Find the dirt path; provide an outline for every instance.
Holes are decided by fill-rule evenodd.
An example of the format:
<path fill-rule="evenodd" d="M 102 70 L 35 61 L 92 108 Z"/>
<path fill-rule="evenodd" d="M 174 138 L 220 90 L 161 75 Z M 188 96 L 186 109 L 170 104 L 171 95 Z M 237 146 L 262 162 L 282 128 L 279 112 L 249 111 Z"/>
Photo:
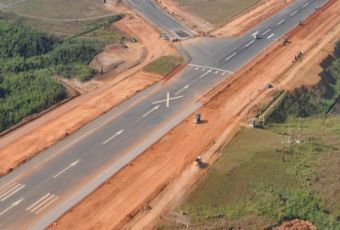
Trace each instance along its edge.
<path fill-rule="evenodd" d="M 273 92 L 264 88 L 268 82 L 276 83 L 291 67 L 293 57 L 299 49 L 304 52 L 311 49 L 321 39 L 329 36 L 329 32 L 339 23 L 339 2 L 336 2 L 324 12 L 320 11 L 318 17 L 313 17 L 306 25 L 295 30 L 289 36 L 291 42 L 288 46 L 284 46 L 279 41 L 242 70 L 206 97 L 206 104 L 200 111 L 206 122 L 200 125 L 193 125 L 193 115 L 185 120 L 143 154 L 114 176 L 98 189 L 55 223 L 52 228 L 57 229 L 134 229 L 151 228 L 154 219 L 165 211 L 175 201 L 188 191 L 204 172 L 196 169 L 192 164 L 195 158 L 209 149 L 208 155 L 204 155 L 204 161 L 216 157 L 215 151 L 226 139 L 230 139 L 237 130 L 239 122 L 246 117 L 253 107 Z"/>
<path fill-rule="evenodd" d="M 264 0 L 258 5 L 232 20 L 228 23 L 221 27 L 211 32 L 211 35 L 215 36 L 228 37 L 237 36 L 243 33 L 251 28 L 257 24 L 261 23 L 263 21 L 267 18 L 273 15 L 292 2 L 294 0 Z"/>
<path fill-rule="evenodd" d="M 155 30 L 139 17 L 131 15 L 127 9 L 123 8 L 118 8 L 126 11 L 127 15 L 124 19 L 118 22 L 117 26 L 128 34 L 131 34 L 136 36 L 141 46 L 145 51 L 143 60 L 142 60 L 134 66 L 113 78 L 109 76 L 98 84 L 99 88 L 91 92 L 85 94 L 49 112 L 43 116 L 19 128 L 0 138 L 0 157 L 2 160 L 0 163 L 0 175 L 3 175 L 34 156 L 36 154 L 49 147 L 61 139 L 65 138 L 65 133 L 72 133 L 99 116 L 145 88 L 161 80 L 161 77 L 150 74 L 143 73 L 141 69 L 152 60 L 164 55 L 178 55 L 176 51 L 170 43 L 159 39 L 159 33 Z M 111 10 L 118 12 L 114 5 Z"/>

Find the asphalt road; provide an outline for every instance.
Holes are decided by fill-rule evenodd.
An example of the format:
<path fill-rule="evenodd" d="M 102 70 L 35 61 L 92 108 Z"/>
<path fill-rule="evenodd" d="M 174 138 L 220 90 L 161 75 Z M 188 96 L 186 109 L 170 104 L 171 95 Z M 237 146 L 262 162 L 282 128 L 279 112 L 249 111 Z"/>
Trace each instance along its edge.
<path fill-rule="evenodd" d="M 129 6 L 133 9 L 137 10 L 137 12 L 155 26 L 162 32 L 182 40 L 189 38 L 194 34 L 194 32 L 177 20 L 169 15 L 169 14 L 163 11 L 154 0 L 123 0 L 125 4 Z"/>
<path fill-rule="evenodd" d="M 55 220 L 62 214 L 77 203 L 101 184 L 160 138 L 176 125 L 201 106 L 199 99 L 208 92 L 278 39 L 315 11 L 315 6 L 324 4 L 327 0 L 310 1 L 306 0 L 297 0 L 290 6 L 261 24 L 245 35 L 234 40 L 218 39 L 203 39 L 192 42 L 186 42 L 180 47 L 192 57 L 192 61 L 183 71 L 163 85 L 158 84 L 142 92 L 106 114 L 100 117 L 64 140 L 56 144 L 9 174 L 0 179 L 0 229 L 42 229 Z M 263 39 L 254 39 L 251 35 L 256 32 L 261 35 Z"/>

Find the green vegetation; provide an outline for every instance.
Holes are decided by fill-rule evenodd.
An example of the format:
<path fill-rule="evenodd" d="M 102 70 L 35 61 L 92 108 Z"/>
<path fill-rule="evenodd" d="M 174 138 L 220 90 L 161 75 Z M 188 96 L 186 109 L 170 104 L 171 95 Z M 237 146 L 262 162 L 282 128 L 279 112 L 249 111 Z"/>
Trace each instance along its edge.
<path fill-rule="evenodd" d="M 261 229 L 274 225 L 283 220 L 298 218 L 310 221 L 320 229 L 340 229 L 340 223 L 337 219 L 340 213 L 340 195 L 335 192 L 340 190 L 339 177 L 340 171 L 334 163 L 340 161 L 339 151 L 340 147 L 340 117 L 329 119 L 307 119 L 275 125 L 268 130 L 255 130 L 243 129 L 222 152 L 222 156 L 211 168 L 206 178 L 192 193 L 179 209 L 184 210 L 191 219 L 193 226 L 207 226 Z M 290 127 L 290 132 L 294 142 L 287 144 L 287 127 Z"/>
<path fill-rule="evenodd" d="M 155 73 L 160 75 L 165 76 L 168 74 L 179 65 L 183 62 L 183 59 L 178 57 L 172 56 L 164 56 L 157 59 L 146 66 L 144 70 L 147 72 Z"/>
<path fill-rule="evenodd" d="M 0 123 L 0 132 L 16 124 L 29 115 L 42 111 L 66 97 L 66 89 L 58 82 L 51 77 L 54 75 L 59 75 L 68 78 L 72 78 L 76 77 L 82 81 L 88 80 L 94 75 L 94 71 L 88 66 L 89 62 L 100 52 L 106 43 L 100 41 L 79 39 L 84 33 L 71 39 L 62 39 L 31 28 L 16 21 L 10 22 L 1 19 L 0 17 Z M 110 23 L 114 20 L 118 20 L 120 16 L 110 17 Z M 86 33 L 92 33 L 95 30 L 91 30 Z"/>
<path fill-rule="evenodd" d="M 335 56 L 328 67 L 323 73 L 321 81 L 316 85 L 312 87 L 307 87 L 303 86 L 285 94 L 285 98 L 279 103 L 275 109 L 268 117 L 267 122 L 285 122 L 288 118 L 293 117 L 298 117 L 302 118 L 312 116 L 324 116 L 331 108 L 338 99 L 340 95 L 340 58 L 336 58 L 336 54 L 340 49 L 340 44 L 338 41 L 334 52 Z"/>
<path fill-rule="evenodd" d="M 220 25 L 224 23 L 254 5 L 260 1 L 258 0 L 213 0 L 215 1 L 207 0 L 199 0 L 201 1 L 193 0 L 176 0 L 179 6 L 183 8 L 194 15 L 196 15 L 209 22 L 215 25 Z"/>

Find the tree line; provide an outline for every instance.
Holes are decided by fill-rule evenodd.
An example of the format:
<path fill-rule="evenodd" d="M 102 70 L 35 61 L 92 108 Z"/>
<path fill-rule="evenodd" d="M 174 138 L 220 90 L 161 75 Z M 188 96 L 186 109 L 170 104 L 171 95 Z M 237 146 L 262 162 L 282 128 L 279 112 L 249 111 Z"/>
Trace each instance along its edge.
<path fill-rule="evenodd" d="M 57 75 L 69 78 L 76 77 L 83 81 L 91 79 L 95 73 L 88 65 L 91 60 L 102 50 L 105 44 L 96 41 L 77 39 L 78 38 L 64 40 L 41 31 L 32 28 L 19 23 L 11 23 L 0 18 L 0 120 L 0 132 L 16 124 L 29 115 L 40 112 L 45 109 L 67 97 L 66 90 L 61 83 L 57 82 L 52 76 Z"/>

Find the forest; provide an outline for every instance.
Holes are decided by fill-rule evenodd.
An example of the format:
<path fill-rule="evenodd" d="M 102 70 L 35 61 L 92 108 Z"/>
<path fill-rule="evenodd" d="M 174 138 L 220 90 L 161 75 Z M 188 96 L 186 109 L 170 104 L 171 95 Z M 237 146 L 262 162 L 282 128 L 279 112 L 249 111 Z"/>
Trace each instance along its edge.
<path fill-rule="evenodd" d="M 62 39 L 19 23 L 5 21 L 0 19 L 0 122 L 0 132 L 5 130 L 18 123 L 24 118 L 29 115 L 40 112 L 54 104 L 66 98 L 67 94 L 65 87 L 52 76 L 61 76 L 67 78 L 77 78 L 81 81 L 85 81 L 91 79 L 95 73 L 88 65 L 91 60 L 102 50 L 105 44 L 97 41 L 74 38 L 70 39 Z"/>

